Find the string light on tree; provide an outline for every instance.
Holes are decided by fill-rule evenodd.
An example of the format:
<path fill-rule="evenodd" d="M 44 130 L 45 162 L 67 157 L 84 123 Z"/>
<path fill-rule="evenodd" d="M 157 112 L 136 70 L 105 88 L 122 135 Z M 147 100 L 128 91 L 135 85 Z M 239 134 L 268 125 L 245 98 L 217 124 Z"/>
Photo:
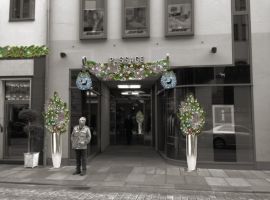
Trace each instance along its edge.
<path fill-rule="evenodd" d="M 177 114 L 177 116 L 180 121 L 180 128 L 183 134 L 186 135 L 199 135 L 201 132 L 205 123 L 205 112 L 198 102 L 191 93 L 186 97 L 185 101 L 180 104 Z"/>
<path fill-rule="evenodd" d="M 45 126 L 50 133 L 59 133 L 61 134 L 66 132 L 67 131 L 67 127 L 69 120 L 69 112 L 67 106 L 67 105 L 59 96 L 57 92 L 54 92 L 54 94 L 50 99 L 47 107 L 43 115 L 44 117 L 45 122 Z"/>

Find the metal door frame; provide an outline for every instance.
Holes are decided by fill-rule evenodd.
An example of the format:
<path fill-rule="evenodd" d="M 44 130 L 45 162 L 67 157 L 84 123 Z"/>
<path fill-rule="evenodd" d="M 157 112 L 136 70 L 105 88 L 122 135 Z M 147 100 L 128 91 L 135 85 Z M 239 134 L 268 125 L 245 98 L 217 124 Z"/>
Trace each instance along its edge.
<path fill-rule="evenodd" d="M 26 104 L 28 103 L 30 109 L 31 107 L 31 103 L 32 83 L 32 79 L 30 78 L 23 78 L 15 77 L 13 78 L 0 78 L 1 83 L 2 81 L 2 86 L 3 92 L 2 90 L 3 96 L 3 105 L 4 109 L 3 120 L 3 144 L 2 142 L 3 158 L 1 159 L 9 159 L 8 152 L 7 147 L 8 149 L 7 140 L 7 104 Z M 5 82 L 7 81 L 29 81 L 29 100 L 6 100 L 5 97 Z"/>

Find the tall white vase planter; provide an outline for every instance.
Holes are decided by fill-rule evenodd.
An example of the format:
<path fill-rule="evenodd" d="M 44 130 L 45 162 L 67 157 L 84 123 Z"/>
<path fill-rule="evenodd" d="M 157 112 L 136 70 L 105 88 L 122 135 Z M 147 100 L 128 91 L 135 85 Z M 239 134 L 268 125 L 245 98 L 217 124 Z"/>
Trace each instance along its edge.
<path fill-rule="evenodd" d="M 52 133 L 51 136 L 51 147 L 52 159 L 53 167 L 56 168 L 60 168 L 61 164 L 62 154 L 62 138 L 60 133 Z"/>
<path fill-rule="evenodd" d="M 186 154 L 188 169 L 188 171 L 192 171 L 196 170 L 197 158 L 197 138 L 198 136 L 201 132 L 205 123 L 205 113 L 203 109 L 198 102 L 194 97 L 192 94 L 186 96 L 185 102 L 181 102 L 177 115 L 180 121 L 180 127 L 181 131 L 186 137 Z"/>
<path fill-rule="evenodd" d="M 197 135 L 186 135 L 186 155 L 187 161 L 188 171 L 192 171 L 196 170 L 197 158 Z"/>
<path fill-rule="evenodd" d="M 62 134 L 66 133 L 69 120 L 69 112 L 67 108 L 67 104 L 60 98 L 57 92 L 54 92 L 54 96 L 50 98 L 48 105 L 44 113 L 45 126 L 47 129 L 51 134 L 51 147 L 52 159 L 53 167 L 56 168 L 60 168 L 61 164 L 62 154 Z"/>

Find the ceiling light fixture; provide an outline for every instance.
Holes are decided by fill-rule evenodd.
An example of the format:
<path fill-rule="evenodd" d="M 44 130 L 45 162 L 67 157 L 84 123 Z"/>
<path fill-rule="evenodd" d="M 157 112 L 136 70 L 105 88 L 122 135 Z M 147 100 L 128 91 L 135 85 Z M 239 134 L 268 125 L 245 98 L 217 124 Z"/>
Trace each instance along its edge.
<path fill-rule="evenodd" d="M 141 85 L 129 85 L 130 87 L 128 88 L 133 89 L 140 89 L 141 87 Z"/>
<path fill-rule="evenodd" d="M 121 95 L 138 95 L 142 92 L 138 91 L 124 91 L 126 92 L 121 92 Z"/>
<path fill-rule="evenodd" d="M 116 86 L 120 89 L 137 89 L 141 88 L 141 85 L 118 85 Z"/>
<path fill-rule="evenodd" d="M 139 95 L 139 92 L 137 91 L 133 92 L 130 93 L 133 95 Z"/>

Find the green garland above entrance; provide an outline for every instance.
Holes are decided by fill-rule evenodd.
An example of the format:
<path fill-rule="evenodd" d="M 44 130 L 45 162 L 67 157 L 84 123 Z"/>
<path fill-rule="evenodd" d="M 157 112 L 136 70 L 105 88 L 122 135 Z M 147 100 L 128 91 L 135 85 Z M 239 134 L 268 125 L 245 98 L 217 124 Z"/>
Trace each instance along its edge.
<path fill-rule="evenodd" d="M 107 63 L 97 63 L 93 61 L 87 60 L 84 56 L 83 60 L 83 67 L 90 71 L 93 74 L 99 78 L 106 80 L 124 81 L 131 80 L 141 80 L 149 77 L 153 77 L 164 73 L 169 70 L 169 58 L 167 55 L 167 58 L 159 61 L 153 62 L 148 62 L 146 63 L 142 61 L 135 61 L 124 62 L 126 61 L 116 62 L 110 61 Z"/>
<path fill-rule="evenodd" d="M 32 45 L 30 46 L 10 46 L 0 47 L 0 59 L 11 58 L 30 58 L 46 56 L 49 52 L 49 49 L 45 46 L 38 46 Z"/>

